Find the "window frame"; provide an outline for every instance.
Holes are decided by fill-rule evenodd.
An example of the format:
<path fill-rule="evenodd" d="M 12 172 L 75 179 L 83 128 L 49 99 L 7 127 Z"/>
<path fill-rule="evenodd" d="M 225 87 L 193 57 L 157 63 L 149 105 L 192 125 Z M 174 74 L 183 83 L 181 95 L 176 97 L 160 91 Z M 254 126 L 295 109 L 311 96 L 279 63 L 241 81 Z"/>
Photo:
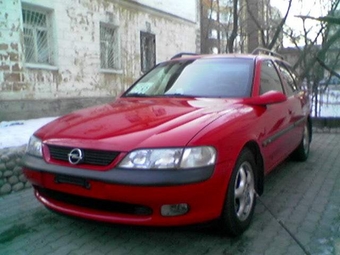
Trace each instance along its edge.
<path fill-rule="evenodd" d="M 156 64 L 156 35 L 150 32 L 140 31 L 140 47 L 141 67 L 141 73 L 145 73 L 152 69 Z M 149 47 L 145 47 L 145 46 L 142 41 L 146 41 L 147 39 L 149 43 L 151 41 L 154 43 Z M 145 60 L 151 56 L 151 60 L 149 61 Z M 149 51 L 147 53 L 145 49 Z"/>
<path fill-rule="evenodd" d="M 53 16 L 54 11 L 50 9 L 38 6 L 34 6 L 26 3 L 21 6 L 22 31 L 24 40 L 23 43 L 24 52 L 25 66 L 29 68 L 41 68 L 53 70 L 59 69 L 55 66 L 56 62 L 56 56 L 54 27 Z M 44 16 L 46 24 L 45 26 L 41 26 L 41 24 L 34 24 L 26 22 L 28 20 L 24 18 L 24 11 L 35 13 L 39 14 Z M 43 50 L 47 51 L 47 61 L 39 61 L 39 55 L 43 51 L 39 50 L 39 42 L 38 35 L 39 31 L 44 31 L 46 34 L 46 44 Z M 33 42 L 33 59 L 27 59 L 27 45 L 25 42 L 25 38 L 27 38 L 25 31 L 27 28 L 32 34 L 30 38 Z"/>

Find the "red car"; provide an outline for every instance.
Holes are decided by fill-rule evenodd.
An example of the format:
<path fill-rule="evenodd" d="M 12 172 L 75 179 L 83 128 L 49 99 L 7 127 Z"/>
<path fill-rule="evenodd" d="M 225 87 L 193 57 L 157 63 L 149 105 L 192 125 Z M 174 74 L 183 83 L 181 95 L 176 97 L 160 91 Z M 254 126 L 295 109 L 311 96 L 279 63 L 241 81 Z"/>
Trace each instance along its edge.
<path fill-rule="evenodd" d="M 310 106 L 308 94 L 300 88 L 288 64 L 279 58 L 263 54 L 255 55 L 207 55 L 179 56 L 157 65 L 134 84 L 120 97 L 111 103 L 77 111 L 62 117 L 36 131 L 29 141 L 24 159 L 24 172 L 34 188 L 35 195 L 40 202 L 50 209 L 69 215 L 95 220 L 116 223 L 156 226 L 170 226 L 200 223 L 218 219 L 220 228 L 231 235 L 239 235 L 249 227 L 254 211 L 257 194 L 261 195 L 264 188 L 264 176 L 290 155 L 301 161 L 307 160 L 311 139 L 311 129 Z"/>

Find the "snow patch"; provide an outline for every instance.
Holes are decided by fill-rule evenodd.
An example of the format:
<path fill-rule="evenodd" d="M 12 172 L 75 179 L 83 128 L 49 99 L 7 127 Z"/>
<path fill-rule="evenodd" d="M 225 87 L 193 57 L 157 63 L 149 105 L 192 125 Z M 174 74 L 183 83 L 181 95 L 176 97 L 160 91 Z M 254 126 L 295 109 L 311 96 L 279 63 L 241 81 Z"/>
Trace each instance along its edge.
<path fill-rule="evenodd" d="M 57 118 L 55 117 L 46 117 L 48 118 L 43 118 L 27 120 L 11 121 L 4 121 L 0 122 L 0 149 L 11 147 L 15 147 L 27 144 L 30 137 L 36 130 Z"/>

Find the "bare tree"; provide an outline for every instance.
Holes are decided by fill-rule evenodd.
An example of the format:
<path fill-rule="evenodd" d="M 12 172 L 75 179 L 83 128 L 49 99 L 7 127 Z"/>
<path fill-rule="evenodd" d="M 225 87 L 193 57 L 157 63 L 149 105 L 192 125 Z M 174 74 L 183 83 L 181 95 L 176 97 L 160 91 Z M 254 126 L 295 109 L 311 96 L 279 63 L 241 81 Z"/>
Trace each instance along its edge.
<path fill-rule="evenodd" d="M 253 5 L 254 5 L 253 1 L 246 0 L 247 11 L 251 20 L 256 26 L 260 34 L 261 46 L 268 49 L 273 49 L 277 43 L 280 36 L 283 32 L 283 27 L 285 24 L 292 5 L 292 0 L 289 0 L 287 9 L 283 18 L 279 20 L 277 18 L 276 20 L 272 19 L 268 19 L 268 17 L 274 17 L 278 15 L 273 15 L 273 8 L 270 7 L 270 1 L 261 5 L 266 6 L 265 11 L 265 17 L 267 17 L 267 20 L 260 19 L 258 13 L 257 9 L 255 14 L 253 10 Z"/>
<path fill-rule="evenodd" d="M 204 23 L 201 27 L 201 32 L 203 36 L 203 40 L 212 47 L 218 46 L 219 52 L 227 52 L 231 53 L 236 51 L 236 39 L 240 37 L 240 30 L 243 29 L 239 26 L 240 24 L 240 13 L 241 9 L 239 5 L 240 1 L 238 0 L 229 0 L 225 1 L 219 0 L 201 0 L 201 12 L 202 16 L 201 19 Z M 215 38 L 211 38 L 212 34 L 211 33 L 213 29 L 218 31 Z"/>
<path fill-rule="evenodd" d="M 308 86 L 312 91 L 312 95 L 314 102 L 314 116 L 318 116 L 318 108 L 319 94 L 321 90 L 319 86 L 319 82 L 324 76 L 325 69 L 329 74 L 340 78 L 340 75 L 335 71 L 335 67 L 339 64 L 339 53 L 334 54 L 329 54 L 329 53 L 340 37 L 340 26 L 335 28 L 334 24 L 340 24 L 340 19 L 333 16 L 338 8 L 340 0 L 332 0 L 330 9 L 327 16 L 323 17 L 313 17 L 306 15 L 296 16 L 301 19 L 303 26 L 303 33 L 296 36 L 294 36 L 293 31 L 290 29 L 286 35 L 290 36 L 291 41 L 295 44 L 297 52 L 299 52 L 299 57 L 294 65 L 294 69 L 299 70 L 299 76 L 301 80 L 305 80 Z M 311 35 L 312 29 L 306 27 L 306 20 L 309 19 L 319 21 L 320 26 L 314 37 Z M 305 42 L 303 46 L 299 45 L 301 41 Z M 330 27 L 333 25 L 332 33 L 330 33 Z M 333 55 L 331 63 L 329 55 Z M 321 40 L 322 42 L 319 46 L 317 42 Z M 325 90 L 327 87 L 327 83 L 326 85 Z"/>
<path fill-rule="evenodd" d="M 232 31 L 228 39 L 227 40 L 227 52 L 232 53 L 234 52 L 234 46 L 235 40 L 238 34 L 238 27 L 239 21 L 238 23 L 239 17 L 239 7 L 238 9 L 239 4 L 238 0 L 233 0 L 233 11 L 232 9 L 233 16 Z"/>

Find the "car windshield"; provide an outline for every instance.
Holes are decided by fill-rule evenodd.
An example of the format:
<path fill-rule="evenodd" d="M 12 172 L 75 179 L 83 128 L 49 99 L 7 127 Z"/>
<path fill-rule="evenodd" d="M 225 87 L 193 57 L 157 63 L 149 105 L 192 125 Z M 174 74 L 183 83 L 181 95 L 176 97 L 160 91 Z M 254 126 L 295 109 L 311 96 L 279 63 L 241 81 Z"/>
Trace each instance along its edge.
<path fill-rule="evenodd" d="M 243 97 L 249 97 L 250 95 L 253 76 L 253 67 L 254 63 L 252 59 L 236 58 L 220 58 L 216 59 L 209 59 L 181 60 L 162 63 L 158 65 L 143 77 L 128 90 L 123 96 L 128 97 L 152 97 L 156 96 L 163 97 L 169 96 L 198 97 L 224 97 L 229 98 L 234 97 L 238 98 Z"/>

